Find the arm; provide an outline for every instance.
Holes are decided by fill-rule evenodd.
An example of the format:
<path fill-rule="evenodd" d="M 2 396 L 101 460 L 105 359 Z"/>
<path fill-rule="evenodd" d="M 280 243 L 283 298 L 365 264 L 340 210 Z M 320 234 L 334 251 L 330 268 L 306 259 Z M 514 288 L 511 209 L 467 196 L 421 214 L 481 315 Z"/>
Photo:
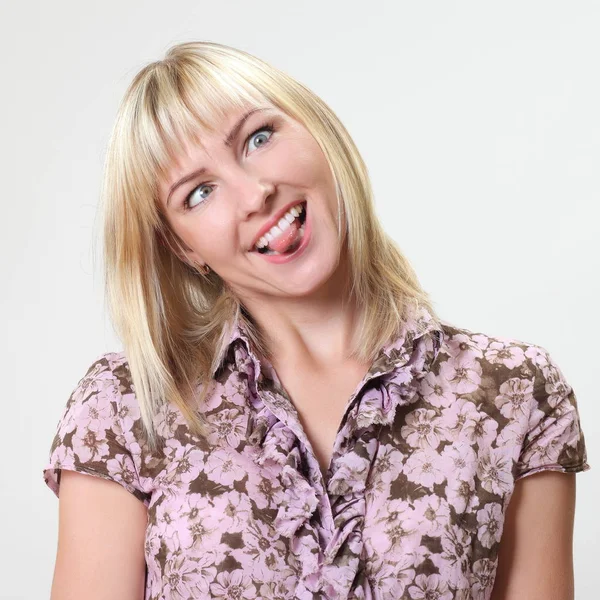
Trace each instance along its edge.
<path fill-rule="evenodd" d="M 575 473 L 562 473 L 550 471 L 542 471 L 516 481 L 514 492 L 507 509 L 503 533 L 500 543 L 498 568 L 491 600 L 574 600 L 573 555 L 572 551 L 576 490 Z"/>
<path fill-rule="evenodd" d="M 144 544 L 147 521 L 147 510 L 143 503 L 117 483 L 93 476 L 62 469 L 59 502 L 59 527 L 57 556 L 50 600 L 142 600 L 144 596 L 145 572 Z"/>

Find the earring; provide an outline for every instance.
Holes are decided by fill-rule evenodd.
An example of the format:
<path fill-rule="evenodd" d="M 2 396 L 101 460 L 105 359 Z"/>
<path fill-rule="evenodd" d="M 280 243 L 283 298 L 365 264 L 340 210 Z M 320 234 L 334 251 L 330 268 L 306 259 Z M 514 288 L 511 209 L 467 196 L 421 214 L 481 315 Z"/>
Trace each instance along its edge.
<path fill-rule="evenodd" d="M 200 265 L 195 261 L 193 261 L 195 266 L 202 275 L 207 275 L 211 271 L 210 267 L 206 264 L 202 265 Z"/>

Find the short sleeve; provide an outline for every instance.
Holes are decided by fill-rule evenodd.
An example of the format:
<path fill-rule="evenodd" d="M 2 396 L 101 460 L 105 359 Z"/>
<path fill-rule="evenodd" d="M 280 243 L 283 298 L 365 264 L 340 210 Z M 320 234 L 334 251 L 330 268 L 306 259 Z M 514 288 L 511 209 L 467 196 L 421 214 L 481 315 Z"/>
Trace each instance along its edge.
<path fill-rule="evenodd" d="M 93 362 L 82 379 L 78 382 L 70 396 L 57 425 L 55 435 L 50 447 L 49 458 L 43 470 L 44 481 L 58 498 L 62 470 L 71 470 L 117 482 L 147 506 L 149 502 L 149 494 L 142 489 L 137 466 L 140 460 L 139 444 L 135 442 L 131 428 L 136 416 L 134 406 L 130 404 L 123 410 L 123 398 L 120 388 L 120 379 L 113 373 L 114 361 L 110 359 L 118 354 L 104 354 Z M 127 414 L 128 419 L 122 419 L 122 414 Z"/>
<path fill-rule="evenodd" d="M 575 392 L 566 380 L 560 368 L 546 350 L 539 346 L 531 346 L 525 353 L 533 362 L 533 395 L 527 428 L 517 465 L 516 480 L 544 470 L 564 472 L 582 472 L 590 469 L 587 459 L 586 445 Z"/>

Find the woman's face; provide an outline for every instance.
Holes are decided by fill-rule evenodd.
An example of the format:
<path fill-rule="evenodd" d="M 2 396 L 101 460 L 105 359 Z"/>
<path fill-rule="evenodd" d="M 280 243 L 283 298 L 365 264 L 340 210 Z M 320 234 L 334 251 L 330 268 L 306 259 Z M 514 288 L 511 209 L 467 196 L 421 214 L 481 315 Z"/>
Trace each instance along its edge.
<path fill-rule="evenodd" d="M 212 135 L 207 132 L 201 136 L 202 145 L 187 146 L 160 186 L 160 200 L 170 225 L 187 247 L 187 260 L 210 266 L 240 298 L 305 296 L 315 291 L 330 278 L 338 266 L 340 251 L 337 235 L 337 205 L 334 181 L 327 161 L 317 142 L 303 126 L 275 107 L 229 114 Z M 290 224 L 288 228 L 272 229 L 282 217 Z M 301 205 L 300 215 L 294 208 Z M 264 247 L 257 251 L 256 242 Z"/>

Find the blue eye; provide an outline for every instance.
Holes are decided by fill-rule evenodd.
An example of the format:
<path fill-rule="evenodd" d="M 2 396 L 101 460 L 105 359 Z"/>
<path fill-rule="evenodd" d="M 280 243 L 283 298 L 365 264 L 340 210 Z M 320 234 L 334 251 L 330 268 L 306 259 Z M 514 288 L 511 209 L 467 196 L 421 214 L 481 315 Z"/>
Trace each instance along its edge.
<path fill-rule="evenodd" d="M 266 144 L 270 138 L 273 132 L 273 128 L 270 124 L 262 127 L 254 132 L 249 136 L 248 141 L 249 143 L 253 139 L 259 140 L 265 138 L 264 131 L 268 131 L 269 133 L 268 137 L 263 141 L 258 144 L 259 147 Z"/>
<path fill-rule="evenodd" d="M 190 200 L 198 194 L 196 193 L 206 188 L 212 188 L 212 186 L 207 184 L 202 184 L 196 188 L 184 199 L 183 205 L 185 210 L 189 210 L 193 209 L 196 205 L 190 206 Z M 207 196 L 200 194 L 201 201 L 199 204 L 204 201 Z"/>
<path fill-rule="evenodd" d="M 275 129 L 275 125 L 273 122 L 269 122 L 252 132 L 246 139 L 246 144 L 248 147 L 253 139 L 257 140 L 255 148 L 266 145 L 269 141 Z M 182 204 L 184 211 L 192 210 L 200 204 L 204 203 L 209 194 L 203 195 L 200 193 L 200 202 L 194 205 L 190 205 L 190 200 L 200 192 L 206 188 L 213 188 L 213 186 L 206 183 L 202 183 L 191 192 L 184 200 Z M 268 132 L 268 136 L 265 136 L 264 132 Z M 258 140 L 263 140 L 259 142 Z"/>

